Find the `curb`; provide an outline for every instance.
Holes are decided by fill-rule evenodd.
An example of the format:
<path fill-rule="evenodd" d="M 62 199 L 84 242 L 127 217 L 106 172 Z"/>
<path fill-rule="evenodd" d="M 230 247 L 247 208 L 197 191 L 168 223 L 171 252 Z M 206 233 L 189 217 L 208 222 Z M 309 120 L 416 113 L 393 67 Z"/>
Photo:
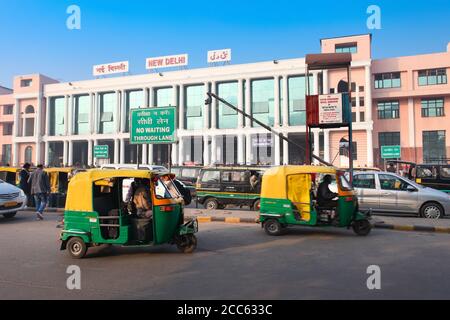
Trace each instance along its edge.
<path fill-rule="evenodd" d="M 188 220 L 196 218 L 197 219 L 199 223 L 205 223 L 218 222 L 232 224 L 257 224 L 259 220 L 258 218 L 251 218 L 229 217 L 224 217 L 204 216 L 187 216 L 184 218 Z"/>
<path fill-rule="evenodd" d="M 374 227 L 377 229 L 393 230 L 397 231 L 412 232 L 420 232 L 439 233 L 450 234 L 450 227 L 439 227 L 427 226 L 405 225 L 396 225 L 381 223 L 375 223 Z"/>

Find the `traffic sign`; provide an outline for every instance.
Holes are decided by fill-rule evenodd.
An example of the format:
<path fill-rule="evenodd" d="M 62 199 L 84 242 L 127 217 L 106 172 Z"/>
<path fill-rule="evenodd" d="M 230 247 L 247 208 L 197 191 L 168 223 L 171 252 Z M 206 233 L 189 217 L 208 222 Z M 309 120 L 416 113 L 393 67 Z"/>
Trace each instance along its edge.
<path fill-rule="evenodd" d="M 401 146 L 382 146 L 381 149 L 381 153 L 382 159 L 400 159 L 401 157 Z"/>
<path fill-rule="evenodd" d="M 107 145 L 99 145 L 94 147 L 94 158 L 101 159 L 109 159 L 109 146 Z"/>
<path fill-rule="evenodd" d="M 131 111 L 131 125 L 130 144 L 171 144 L 176 142 L 176 107 L 168 107 L 166 108 L 136 109 Z"/>

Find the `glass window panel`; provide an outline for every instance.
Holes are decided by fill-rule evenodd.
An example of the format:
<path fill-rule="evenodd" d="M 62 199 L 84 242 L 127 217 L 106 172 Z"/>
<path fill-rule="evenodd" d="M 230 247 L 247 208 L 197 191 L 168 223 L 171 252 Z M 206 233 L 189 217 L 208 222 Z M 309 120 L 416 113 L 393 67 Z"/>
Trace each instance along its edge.
<path fill-rule="evenodd" d="M 202 129 L 204 125 L 203 122 L 203 113 L 205 98 L 204 85 L 198 85 L 194 86 L 190 86 L 186 87 L 186 128 L 189 130 L 195 130 Z"/>
<path fill-rule="evenodd" d="M 100 134 L 109 134 L 114 133 L 115 128 L 114 113 L 116 107 L 117 101 L 115 92 L 111 93 L 107 93 L 101 94 L 100 99 Z"/>
<path fill-rule="evenodd" d="M 263 80 L 255 80 L 251 82 L 252 100 L 252 113 L 254 116 L 254 118 L 270 126 L 274 126 L 274 79 L 267 79 Z M 257 126 L 255 123 L 253 126 Z"/>
<path fill-rule="evenodd" d="M 173 100 L 174 91 L 173 87 L 168 87 L 166 88 L 160 88 L 156 89 L 155 100 L 155 105 L 158 107 L 165 107 L 172 106 L 173 102 L 174 98 Z"/>
<path fill-rule="evenodd" d="M 218 129 L 232 129 L 237 128 L 238 120 L 238 113 L 234 110 L 227 106 L 222 103 L 218 103 Z M 231 82 L 229 83 L 219 83 L 217 86 L 217 91 L 218 95 L 233 105 L 237 107 L 238 101 L 238 82 Z"/>

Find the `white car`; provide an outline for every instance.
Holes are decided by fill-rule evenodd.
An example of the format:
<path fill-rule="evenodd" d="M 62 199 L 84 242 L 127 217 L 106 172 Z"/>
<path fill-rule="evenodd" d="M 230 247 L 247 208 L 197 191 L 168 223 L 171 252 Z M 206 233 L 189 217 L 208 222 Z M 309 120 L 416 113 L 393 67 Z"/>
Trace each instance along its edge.
<path fill-rule="evenodd" d="M 27 201 L 27 197 L 24 192 L 20 189 L 12 185 L 7 183 L 0 179 L 0 215 L 2 215 L 6 218 L 13 218 L 19 210 L 20 211 L 26 209 Z"/>
<path fill-rule="evenodd" d="M 138 168 L 137 164 L 106 164 L 101 166 L 101 169 L 110 170 L 118 170 L 122 169 L 129 170 L 137 170 Z M 158 172 L 167 172 L 168 170 L 167 168 L 163 166 L 151 165 L 139 165 L 139 169 L 142 170 L 148 170 Z"/>

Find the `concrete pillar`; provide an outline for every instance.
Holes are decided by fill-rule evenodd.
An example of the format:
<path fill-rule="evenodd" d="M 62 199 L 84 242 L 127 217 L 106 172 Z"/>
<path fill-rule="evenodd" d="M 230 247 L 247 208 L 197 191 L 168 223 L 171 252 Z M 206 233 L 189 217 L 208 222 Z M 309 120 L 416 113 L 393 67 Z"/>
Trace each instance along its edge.
<path fill-rule="evenodd" d="M 68 135 L 73 135 L 74 131 L 73 128 L 74 130 L 74 104 L 75 100 L 73 95 L 70 95 L 69 99 L 68 114 L 67 123 L 68 121 Z"/>
<path fill-rule="evenodd" d="M 65 98 L 65 110 L 64 123 L 65 127 L 64 128 L 65 136 L 68 136 L 69 134 L 69 95 L 66 95 Z"/>
<path fill-rule="evenodd" d="M 359 123 L 361 122 L 360 111 L 360 94 L 359 87 L 360 86 L 356 85 L 356 92 L 355 96 L 356 102 L 356 122 Z"/>
<path fill-rule="evenodd" d="M 89 118 L 89 131 L 92 135 L 93 134 L 95 133 L 94 126 L 95 128 L 96 108 L 96 94 L 94 93 L 90 93 L 90 108 L 89 113 L 90 111 Z"/>
<path fill-rule="evenodd" d="M 69 167 L 73 166 L 74 163 L 73 163 L 74 145 L 73 141 L 69 141 L 68 156 L 68 165 Z"/>
<path fill-rule="evenodd" d="M 177 165 L 179 164 L 178 159 L 178 144 L 172 144 L 172 146 L 171 155 L 168 156 L 171 156 L 172 164 L 173 165 Z"/>
<path fill-rule="evenodd" d="M 47 168 L 49 165 L 50 160 L 49 157 L 49 142 L 47 141 L 45 141 L 44 148 L 44 164 Z"/>
<path fill-rule="evenodd" d="M 63 165 L 66 166 L 68 165 L 68 156 L 69 158 L 68 151 L 68 143 L 67 141 L 63 141 Z"/>
<path fill-rule="evenodd" d="M 275 157 L 274 161 L 274 165 L 277 166 L 281 165 L 281 153 L 280 155 L 281 149 L 281 143 L 280 139 L 278 135 L 274 135 L 274 157 Z"/>
<path fill-rule="evenodd" d="M 148 146 L 149 145 L 146 144 L 142 145 L 141 158 L 141 163 L 144 164 L 148 164 Z"/>
<path fill-rule="evenodd" d="M 372 80 L 371 71 L 371 67 L 366 65 L 365 70 L 365 104 L 366 108 L 365 117 L 366 122 L 372 122 L 372 83 L 371 78 Z"/>
<path fill-rule="evenodd" d="M 94 162 L 93 159 L 93 140 L 90 140 L 89 138 L 88 143 L 88 166 L 92 166 Z"/>
<path fill-rule="evenodd" d="M 211 136 L 211 158 L 210 160 L 211 164 L 216 164 L 217 162 L 217 137 L 215 136 Z"/>
<path fill-rule="evenodd" d="M 374 165 L 373 138 L 373 131 L 369 129 L 367 131 L 366 129 L 367 135 L 367 163 L 368 167 L 373 167 Z"/>
<path fill-rule="evenodd" d="M 322 84 L 323 82 L 323 94 L 329 94 L 329 83 L 328 70 L 323 70 L 322 75 L 323 73 L 323 79 Z"/>
<path fill-rule="evenodd" d="M 178 152 L 178 163 L 179 165 L 183 165 L 184 163 L 184 158 L 185 160 L 184 153 L 184 140 L 181 136 L 179 139 Z"/>
<path fill-rule="evenodd" d="M 244 147 L 245 147 L 245 137 L 243 134 L 239 134 L 238 136 L 237 143 L 237 150 L 238 164 L 240 165 L 244 165 L 246 162 L 246 156 L 245 158 L 246 151 Z"/>
<path fill-rule="evenodd" d="M 173 101 L 172 105 L 173 107 L 177 107 L 178 105 L 178 87 L 179 86 L 175 85 L 173 87 Z"/>
<path fill-rule="evenodd" d="M 19 137 L 20 135 L 20 100 L 18 99 L 15 100 L 14 113 L 13 111 L 14 119 L 15 119 L 14 122 L 14 137 Z"/>
<path fill-rule="evenodd" d="M 45 123 L 45 136 L 50 136 L 50 122 L 51 116 L 50 118 L 51 113 L 50 111 L 51 99 L 52 98 L 48 97 L 46 99 L 46 105 L 45 114 L 46 118 Z"/>
<path fill-rule="evenodd" d="M 274 80 L 274 109 L 275 107 L 274 114 L 274 125 L 275 127 L 279 127 L 280 125 L 280 83 L 279 76 L 276 76 Z"/>
<path fill-rule="evenodd" d="M 217 127 L 217 110 L 218 104 L 216 99 L 212 99 L 211 110 L 211 129 L 216 129 Z M 217 92 L 217 84 L 216 82 L 212 82 L 211 85 L 211 92 L 214 94 L 218 93 Z M 213 149 L 212 152 L 214 152 Z"/>
<path fill-rule="evenodd" d="M 120 162 L 120 156 L 122 153 L 124 154 L 123 150 L 120 150 L 120 140 L 118 139 L 114 139 L 114 163 L 117 164 Z"/>
<path fill-rule="evenodd" d="M 244 111 L 244 83 L 243 79 L 239 79 L 238 82 L 238 106 L 237 106 L 239 110 Z M 242 114 L 238 113 L 238 127 L 239 129 L 244 127 L 244 117 Z"/>
<path fill-rule="evenodd" d="M 124 95 L 124 91 L 117 90 L 115 91 L 116 97 L 116 104 L 115 113 L 113 116 L 114 121 L 115 123 L 116 133 L 120 133 L 121 129 L 121 123 L 120 119 L 121 109 L 121 95 Z"/>
<path fill-rule="evenodd" d="M 245 112 L 250 115 L 252 114 L 252 94 L 251 96 L 252 82 L 250 78 L 246 79 L 245 96 Z M 251 122 L 249 118 L 245 117 L 245 126 L 249 128 L 251 127 Z"/>
<path fill-rule="evenodd" d="M 41 139 L 42 135 L 42 128 L 43 108 L 43 104 L 42 102 L 43 98 L 40 94 L 38 98 L 37 107 L 35 121 L 35 131 L 34 136 L 39 139 Z"/>
<path fill-rule="evenodd" d="M 204 155 L 203 153 L 204 166 L 209 166 L 211 163 L 210 153 L 209 140 L 209 136 L 205 135 L 203 138 L 203 142 L 204 146 L 203 151 Z"/>
<path fill-rule="evenodd" d="M 288 127 L 289 125 L 289 94 L 288 77 L 286 74 L 283 78 L 283 104 L 282 108 L 283 116 L 283 127 Z"/>
<path fill-rule="evenodd" d="M 313 95 L 318 95 L 319 93 L 319 83 L 318 74 L 319 73 L 315 72 L 313 74 L 313 82 L 312 86 L 313 86 L 311 91 Z"/>
<path fill-rule="evenodd" d="M 122 92 L 121 99 L 121 108 L 120 115 L 121 113 L 120 120 L 120 132 L 122 132 L 122 133 L 126 131 L 126 124 L 128 120 L 127 112 L 128 108 L 127 103 L 127 93 L 124 89 Z"/>
<path fill-rule="evenodd" d="M 179 113 L 179 126 L 180 130 L 184 130 L 186 126 L 185 125 L 185 87 L 182 85 L 180 85 L 180 94 Z"/>
<path fill-rule="evenodd" d="M 245 152 L 246 156 L 245 161 L 247 165 L 251 165 L 252 159 L 251 154 L 252 150 L 251 135 L 252 134 L 246 134 L 246 150 Z"/>
<path fill-rule="evenodd" d="M 204 129 L 209 129 L 210 117 L 211 106 L 205 104 L 204 111 L 203 115 L 204 114 L 203 118 L 204 122 Z M 206 82 L 204 84 L 204 95 L 205 101 L 207 98 L 207 94 L 209 91 L 209 84 L 210 83 Z M 212 99 L 214 100 L 216 99 Z M 214 101 L 213 102 L 214 105 Z"/>
<path fill-rule="evenodd" d="M 316 156 L 319 156 L 320 154 L 320 133 L 319 131 L 315 131 L 313 132 L 314 138 L 314 150 L 313 154 Z M 314 160 L 315 165 L 316 164 L 319 164 L 318 160 Z"/>
<path fill-rule="evenodd" d="M 43 163 L 42 160 L 41 154 L 42 152 L 42 145 L 40 140 L 38 140 L 37 142 L 36 140 L 35 148 L 36 164 L 38 164 L 38 165 Z"/>
<path fill-rule="evenodd" d="M 289 163 L 289 143 L 286 141 L 284 141 L 283 144 L 283 165 L 288 165 Z"/>
<path fill-rule="evenodd" d="M 13 158 L 13 166 L 17 167 L 19 164 L 19 144 L 17 143 L 13 143 L 13 149 L 12 151 L 13 155 L 12 160 Z"/>
<path fill-rule="evenodd" d="M 332 161 L 331 160 L 330 153 L 330 132 L 329 130 L 325 130 L 324 133 L 324 160 L 328 162 Z"/>
<path fill-rule="evenodd" d="M 120 139 L 120 164 L 125 164 L 125 139 L 121 138 L 123 139 Z"/>
<path fill-rule="evenodd" d="M 148 88 L 145 87 L 142 89 L 143 93 L 143 106 L 142 104 L 141 108 L 149 108 L 149 92 Z"/>

